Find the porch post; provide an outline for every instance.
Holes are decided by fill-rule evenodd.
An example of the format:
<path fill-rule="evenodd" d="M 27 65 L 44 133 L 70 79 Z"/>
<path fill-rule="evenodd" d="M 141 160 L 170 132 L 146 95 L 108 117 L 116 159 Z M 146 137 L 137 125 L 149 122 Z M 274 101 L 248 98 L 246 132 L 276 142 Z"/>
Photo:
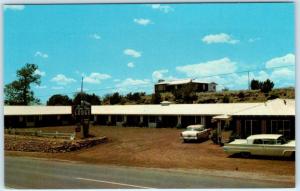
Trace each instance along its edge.
<path fill-rule="evenodd" d="M 141 115 L 140 117 L 139 124 L 143 124 L 143 116 Z"/>
<path fill-rule="evenodd" d="M 221 120 L 218 120 L 217 129 L 217 143 L 220 143 L 221 139 Z"/>
<path fill-rule="evenodd" d="M 206 120 L 205 116 L 201 116 L 201 123 L 202 125 L 206 125 Z"/>
<path fill-rule="evenodd" d="M 177 119 L 177 126 L 181 125 L 181 116 L 178 116 Z"/>

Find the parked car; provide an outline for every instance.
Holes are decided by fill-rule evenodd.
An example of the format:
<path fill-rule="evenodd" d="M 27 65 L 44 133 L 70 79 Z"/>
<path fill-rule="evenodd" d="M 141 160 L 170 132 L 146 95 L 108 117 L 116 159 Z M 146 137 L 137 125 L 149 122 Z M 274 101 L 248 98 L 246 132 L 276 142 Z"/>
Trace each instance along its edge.
<path fill-rule="evenodd" d="M 251 155 L 275 156 L 286 157 L 294 157 L 295 155 L 295 140 L 289 141 L 286 140 L 283 135 L 277 134 L 259 134 L 250 136 L 246 139 L 237 139 L 232 142 L 225 144 L 223 148 L 226 153 L 229 154 L 235 154 L 240 153 L 243 157 L 247 157 Z"/>
<path fill-rule="evenodd" d="M 184 142 L 191 141 L 198 141 L 210 139 L 209 138 L 210 135 L 211 129 L 205 129 L 205 126 L 203 125 L 188 125 L 185 131 L 181 132 L 181 138 Z"/>

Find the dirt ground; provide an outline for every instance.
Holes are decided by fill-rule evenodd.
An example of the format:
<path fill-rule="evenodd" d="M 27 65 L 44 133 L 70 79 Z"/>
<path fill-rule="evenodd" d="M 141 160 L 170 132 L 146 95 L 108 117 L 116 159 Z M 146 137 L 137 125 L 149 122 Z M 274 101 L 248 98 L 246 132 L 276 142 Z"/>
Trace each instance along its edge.
<path fill-rule="evenodd" d="M 180 139 L 180 134 L 181 130 L 168 128 L 157 129 L 153 128 L 126 128 L 94 126 L 90 128 L 91 135 L 100 136 L 107 136 L 108 142 L 86 149 L 65 153 L 49 153 L 29 152 L 5 151 L 5 155 L 16 156 L 26 156 L 79 161 L 88 163 L 103 164 L 108 164 L 143 167 L 166 168 L 179 168 L 188 169 L 211 170 L 236 171 L 254 173 L 259 173 L 267 175 L 281 175 L 294 176 L 295 172 L 295 161 L 291 160 L 287 160 L 280 158 L 274 158 L 255 157 L 247 158 L 231 157 L 225 154 L 221 146 L 213 144 L 210 140 L 202 143 L 183 143 Z M 64 127 L 54 127 L 40 128 L 44 132 L 73 132 L 75 127 L 68 126 Z"/>

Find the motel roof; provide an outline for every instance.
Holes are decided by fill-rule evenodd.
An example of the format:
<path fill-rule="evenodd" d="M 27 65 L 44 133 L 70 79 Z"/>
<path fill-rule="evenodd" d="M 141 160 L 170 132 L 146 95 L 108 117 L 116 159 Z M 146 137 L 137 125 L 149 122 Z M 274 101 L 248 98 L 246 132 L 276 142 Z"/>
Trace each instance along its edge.
<path fill-rule="evenodd" d="M 232 113 L 232 115 L 245 116 L 256 116 L 260 115 L 261 116 L 265 115 L 272 116 L 278 116 L 282 115 L 289 116 L 295 116 L 295 100 L 293 99 L 274 99 L 276 100 L 271 100 L 260 104 L 256 106 L 243 110 L 236 112 L 237 113 Z"/>
<path fill-rule="evenodd" d="M 72 114 L 72 110 L 71 106 L 4 106 L 4 115 L 10 116 L 23 115 L 63 115 Z"/>
<path fill-rule="evenodd" d="M 241 116 L 295 116 L 295 100 L 291 99 L 276 99 L 265 102 L 255 103 L 220 103 L 198 104 L 166 104 L 146 105 L 108 105 L 92 106 L 92 115 L 177 115 L 207 115 L 212 116 L 218 115 Z M 71 106 L 4 106 L 4 115 L 8 116 L 17 115 L 56 115 L 71 114 Z"/>
<path fill-rule="evenodd" d="M 175 104 L 163 105 L 159 104 L 153 105 L 110 105 L 96 106 L 92 106 L 92 114 L 105 115 L 111 115 L 115 114 L 120 115 L 215 115 L 228 114 L 232 112 L 236 112 L 258 105 L 257 103 L 230 103 L 232 104 L 224 103 L 218 103 L 216 104 L 213 103 L 209 104 Z"/>

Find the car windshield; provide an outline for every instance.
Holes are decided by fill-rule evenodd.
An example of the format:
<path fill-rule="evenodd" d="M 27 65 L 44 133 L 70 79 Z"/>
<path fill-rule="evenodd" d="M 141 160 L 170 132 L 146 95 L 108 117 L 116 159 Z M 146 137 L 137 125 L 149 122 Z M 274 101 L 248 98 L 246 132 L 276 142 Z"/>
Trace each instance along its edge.
<path fill-rule="evenodd" d="M 196 127 L 187 127 L 187 130 L 194 131 L 202 131 L 204 129 L 200 127 L 194 128 Z"/>

